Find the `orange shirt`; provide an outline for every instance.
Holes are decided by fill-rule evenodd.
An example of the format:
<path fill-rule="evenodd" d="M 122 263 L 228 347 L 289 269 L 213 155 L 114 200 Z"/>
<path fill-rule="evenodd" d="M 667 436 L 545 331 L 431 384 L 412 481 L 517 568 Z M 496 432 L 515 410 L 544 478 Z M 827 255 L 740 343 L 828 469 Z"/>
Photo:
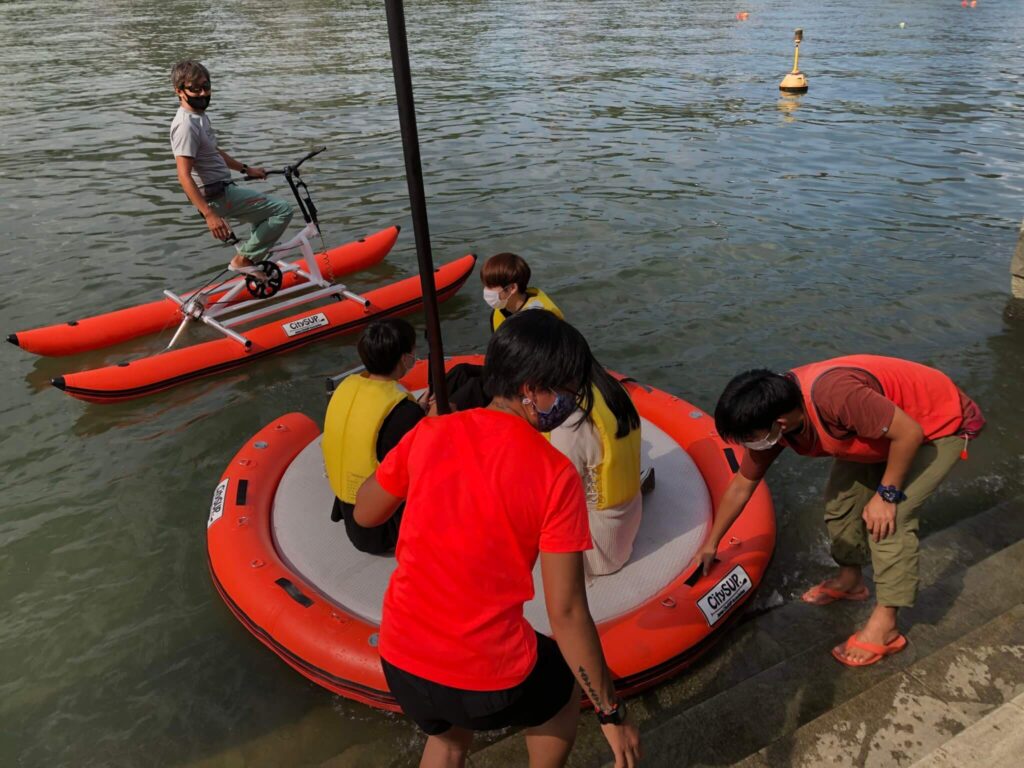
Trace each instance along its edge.
<path fill-rule="evenodd" d="M 820 417 L 822 426 L 829 437 L 840 440 L 856 436 L 869 439 L 882 439 L 891 425 L 897 405 L 886 397 L 878 380 L 868 371 L 843 364 L 821 374 L 814 384 L 813 403 Z M 820 439 L 810 419 L 805 419 L 800 431 L 786 436 L 779 444 L 765 451 L 746 451 L 741 463 L 740 472 L 746 479 L 757 480 L 762 478 L 771 464 L 787 445 L 799 454 L 815 456 L 820 454 Z M 963 415 L 959 428 L 974 435 L 984 427 L 985 421 L 977 404 L 956 387 L 960 409 Z"/>
<path fill-rule="evenodd" d="M 536 635 L 523 615 L 522 605 L 534 595 L 532 572 L 540 550 L 553 553 L 583 551 L 591 547 L 587 509 L 580 479 L 572 464 L 521 417 L 488 409 L 474 409 L 421 421 L 383 460 L 375 475 L 385 491 L 407 500 L 396 551 L 397 566 L 384 598 L 379 644 L 381 656 L 397 668 L 438 683 L 467 690 L 499 690 L 516 686 L 531 672 L 536 660 Z"/>

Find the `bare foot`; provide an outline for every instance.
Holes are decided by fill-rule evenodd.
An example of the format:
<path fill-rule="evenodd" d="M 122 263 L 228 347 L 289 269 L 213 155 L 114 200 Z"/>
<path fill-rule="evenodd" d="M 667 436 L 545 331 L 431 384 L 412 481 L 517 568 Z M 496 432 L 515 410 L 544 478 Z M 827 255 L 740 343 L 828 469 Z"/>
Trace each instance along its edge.
<path fill-rule="evenodd" d="M 884 606 L 877 606 L 868 621 L 855 635 L 858 641 L 868 645 L 879 646 L 886 646 L 893 642 L 900 634 L 896 626 L 896 609 Z M 844 642 L 834 649 L 834 654 L 853 663 L 864 662 L 874 655 L 868 650 L 849 645 Z"/>
<path fill-rule="evenodd" d="M 828 588 L 840 592 L 853 592 L 859 589 L 863 584 L 863 579 L 858 575 L 852 577 L 842 573 L 824 581 L 823 585 Z"/>

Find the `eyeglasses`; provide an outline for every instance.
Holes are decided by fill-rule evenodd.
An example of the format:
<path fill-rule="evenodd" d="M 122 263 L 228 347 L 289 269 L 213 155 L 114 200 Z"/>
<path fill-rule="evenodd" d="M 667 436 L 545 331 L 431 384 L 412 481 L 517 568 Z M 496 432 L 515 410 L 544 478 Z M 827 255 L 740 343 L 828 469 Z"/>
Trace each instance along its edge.
<path fill-rule="evenodd" d="M 183 86 L 183 90 L 193 93 L 197 93 L 197 94 L 211 91 L 211 82 L 205 81 L 207 82 L 188 85 Z"/>

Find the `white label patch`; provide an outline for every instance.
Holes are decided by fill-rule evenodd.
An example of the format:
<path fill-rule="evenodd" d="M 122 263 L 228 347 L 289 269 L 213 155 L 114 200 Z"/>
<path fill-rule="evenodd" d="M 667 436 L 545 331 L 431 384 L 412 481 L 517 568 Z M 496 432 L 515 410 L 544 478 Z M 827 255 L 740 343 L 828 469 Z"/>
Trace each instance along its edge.
<path fill-rule="evenodd" d="M 208 521 L 208 528 L 222 516 L 224 509 L 228 486 L 229 484 L 229 478 L 224 478 L 215 489 L 210 509 L 210 513 Z"/>
<path fill-rule="evenodd" d="M 282 324 L 282 328 L 289 337 L 295 336 L 323 326 L 329 325 L 329 321 L 324 313 L 318 313 L 297 320 Z"/>
<path fill-rule="evenodd" d="M 696 603 L 704 615 L 710 626 L 714 626 L 742 597 L 752 589 L 752 580 L 741 566 L 737 565 Z"/>

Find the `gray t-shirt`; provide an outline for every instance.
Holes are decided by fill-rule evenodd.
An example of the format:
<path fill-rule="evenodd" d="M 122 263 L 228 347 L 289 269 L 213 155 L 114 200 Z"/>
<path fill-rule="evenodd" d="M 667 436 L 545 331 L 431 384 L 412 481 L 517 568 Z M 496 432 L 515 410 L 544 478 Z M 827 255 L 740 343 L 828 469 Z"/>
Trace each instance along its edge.
<path fill-rule="evenodd" d="M 206 114 L 193 113 L 180 106 L 170 127 L 170 143 L 174 155 L 190 157 L 194 160 L 192 177 L 200 188 L 218 181 L 224 181 L 230 178 L 230 170 L 217 150 L 217 142 L 216 135 Z"/>

